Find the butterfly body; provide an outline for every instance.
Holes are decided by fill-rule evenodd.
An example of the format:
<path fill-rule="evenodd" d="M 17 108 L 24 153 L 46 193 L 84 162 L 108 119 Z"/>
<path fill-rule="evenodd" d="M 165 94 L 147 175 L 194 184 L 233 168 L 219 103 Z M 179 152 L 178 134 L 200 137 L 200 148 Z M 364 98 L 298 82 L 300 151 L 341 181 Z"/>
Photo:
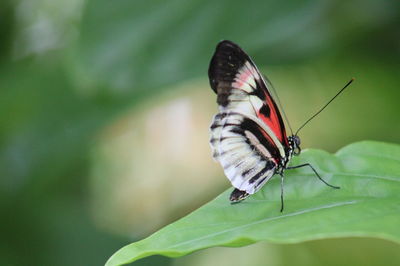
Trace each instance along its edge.
<path fill-rule="evenodd" d="M 283 174 L 286 169 L 290 169 L 308 166 L 312 169 L 319 179 L 329 186 L 337 188 L 325 182 L 311 165 L 307 163 L 299 166 L 287 167 L 292 156 L 300 154 L 300 139 L 295 133 L 287 137 L 284 123 L 278 108 L 272 96 L 266 81 L 248 55 L 237 45 L 230 41 L 221 41 L 217 46 L 208 71 L 211 88 L 217 95 L 217 102 L 219 106 L 219 111 L 214 117 L 210 129 L 211 133 L 210 142 L 214 159 L 220 163 L 224 170 L 225 174 L 234 188 L 229 199 L 233 202 L 238 202 L 255 193 L 276 174 L 281 175 L 281 197 L 282 205 L 281 212 L 283 209 Z"/>

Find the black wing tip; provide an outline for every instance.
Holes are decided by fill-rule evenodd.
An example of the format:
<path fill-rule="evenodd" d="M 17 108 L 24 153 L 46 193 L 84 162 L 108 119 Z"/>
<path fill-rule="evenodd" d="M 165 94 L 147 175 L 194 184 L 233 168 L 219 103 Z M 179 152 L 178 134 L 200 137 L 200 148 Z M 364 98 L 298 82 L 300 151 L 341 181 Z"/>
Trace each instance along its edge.
<path fill-rule="evenodd" d="M 217 44 L 216 48 L 216 52 L 220 51 L 221 50 L 226 50 L 233 49 L 241 53 L 245 53 L 243 54 L 247 55 L 244 51 L 239 45 L 232 41 L 228 40 L 222 40 Z"/>
<path fill-rule="evenodd" d="M 217 45 L 217 50 L 218 48 L 218 47 L 223 46 L 230 46 L 239 47 L 239 45 L 238 45 L 232 41 L 228 40 L 221 40 Z"/>
<path fill-rule="evenodd" d="M 234 204 L 242 201 L 251 195 L 245 191 L 240 190 L 236 188 L 231 192 L 229 199 L 233 205 Z"/>
<path fill-rule="evenodd" d="M 247 60 L 251 61 L 249 57 L 241 48 L 241 47 L 232 41 L 228 40 L 221 40 L 217 45 L 209 66 L 208 73 L 212 90 L 217 94 L 217 90 L 218 82 L 222 79 L 226 79 L 226 76 L 221 76 L 221 71 L 225 71 L 226 74 L 231 73 L 231 76 L 237 69 L 237 68 Z M 228 63 L 237 63 L 232 67 L 231 71 L 221 70 L 222 67 L 227 67 Z"/>

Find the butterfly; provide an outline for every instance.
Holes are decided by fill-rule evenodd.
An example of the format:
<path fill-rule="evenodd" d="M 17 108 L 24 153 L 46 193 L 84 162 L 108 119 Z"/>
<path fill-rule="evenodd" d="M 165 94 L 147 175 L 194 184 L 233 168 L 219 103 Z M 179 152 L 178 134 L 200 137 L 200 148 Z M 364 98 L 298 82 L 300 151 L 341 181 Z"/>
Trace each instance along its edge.
<path fill-rule="evenodd" d="M 295 166 L 287 166 L 293 155 L 299 155 L 301 151 L 300 146 L 301 142 L 297 134 L 287 135 L 282 117 L 277 105 L 272 96 L 268 83 L 249 56 L 236 44 L 225 39 L 219 43 L 211 60 L 208 72 L 211 89 L 217 94 L 217 101 L 220 111 L 213 117 L 213 121 L 210 127 L 210 143 L 212 150 L 213 158 L 221 164 L 225 174 L 234 188 L 230 196 L 230 202 L 239 202 L 258 191 L 277 173 L 281 178 L 281 213 L 283 209 L 283 192 L 284 170 L 289 169 L 304 167 L 309 167 L 322 182 L 333 188 L 339 188 L 328 183 L 322 178 L 311 164 L 307 163 Z"/>

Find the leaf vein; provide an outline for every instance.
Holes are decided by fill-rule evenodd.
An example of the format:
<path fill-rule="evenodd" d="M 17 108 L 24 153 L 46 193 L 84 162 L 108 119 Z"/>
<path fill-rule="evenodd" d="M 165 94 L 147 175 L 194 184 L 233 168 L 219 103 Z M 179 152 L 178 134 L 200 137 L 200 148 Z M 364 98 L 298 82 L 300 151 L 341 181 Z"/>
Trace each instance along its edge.
<path fill-rule="evenodd" d="M 363 177 L 367 177 L 379 179 L 387 180 L 391 181 L 400 182 L 400 177 L 396 177 L 382 176 L 374 175 L 364 174 L 346 173 L 334 173 L 334 175 L 343 175 L 352 176 Z"/>
<path fill-rule="evenodd" d="M 267 218 L 247 224 L 228 229 L 218 232 L 201 237 L 183 242 L 170 246 L 170 248 L 174 248 L 188 244 L 194 242 L 209 238 L 229 232 L 241 229 L 262 223 L 280 219 L 288 217 L 296 216 L 301 214 L 308 213 L 321 210 L 326 209 L 343 206 L 357 203 L 360 201 L 354 200 L 352 201 L 348 201 L 325 205 L 307 209 L 291 213 L 279 216 Z"/>

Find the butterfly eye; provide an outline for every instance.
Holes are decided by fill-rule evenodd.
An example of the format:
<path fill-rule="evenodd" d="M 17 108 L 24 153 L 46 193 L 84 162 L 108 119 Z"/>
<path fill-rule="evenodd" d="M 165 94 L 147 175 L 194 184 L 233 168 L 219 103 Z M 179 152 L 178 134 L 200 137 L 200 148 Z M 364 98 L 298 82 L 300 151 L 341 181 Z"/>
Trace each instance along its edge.
<path fill-rule="evenodd" d="M 293 135 L 293 139 L 296 147 L 299 147 L 301 143 L 300 139 L 296 134 L 294 137 Z"/>

